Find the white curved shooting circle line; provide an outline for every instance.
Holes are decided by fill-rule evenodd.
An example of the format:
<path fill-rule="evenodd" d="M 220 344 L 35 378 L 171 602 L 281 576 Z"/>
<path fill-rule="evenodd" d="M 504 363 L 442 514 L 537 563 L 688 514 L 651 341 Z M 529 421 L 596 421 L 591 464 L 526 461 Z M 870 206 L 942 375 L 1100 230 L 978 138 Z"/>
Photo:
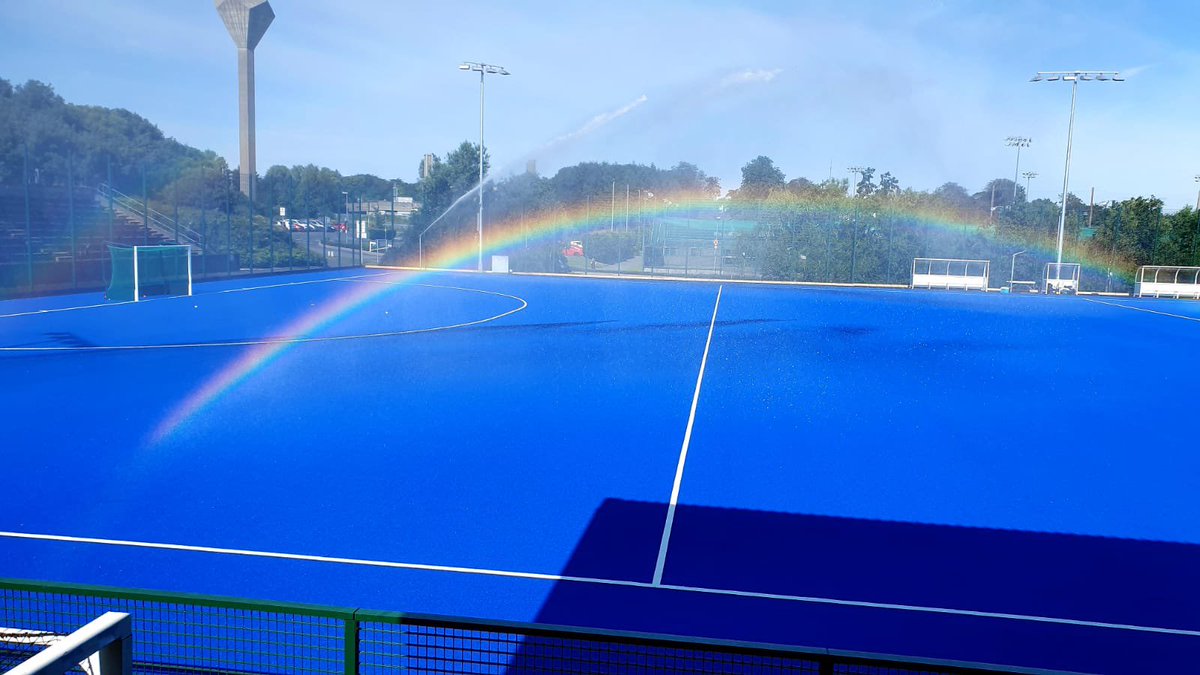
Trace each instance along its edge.
<path fill-rule="evenodd" d="M 480 289 L 428 284 L 410 284 L 372 280 L 368 281 L 354 281 L 349 283 L 372 283 L 390 285 L 404 285 L 443 289 L 488 295 L 509 299 L 519 303 L 517 307 L 485 318 L 445 325 L 401 330 L 345 335 L 310 337 L 270 338 L 214 342 L 121 345 L 26 347 L 0 346 L 0 353 L 57 353 L 131 351 L 177 349 L 196 349 L 274 345 L 296 345 L 394 337 L 447 331 L 472 327 L 496 321 L 520 312 L 529 306 L 525 299 L 514 295 Z"/>

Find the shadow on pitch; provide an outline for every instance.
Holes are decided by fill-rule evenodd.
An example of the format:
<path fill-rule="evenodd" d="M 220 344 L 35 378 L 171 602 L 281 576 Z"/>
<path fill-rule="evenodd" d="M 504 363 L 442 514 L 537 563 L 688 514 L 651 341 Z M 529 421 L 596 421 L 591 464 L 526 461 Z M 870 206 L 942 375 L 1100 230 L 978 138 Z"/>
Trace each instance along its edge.
<path fill-rule="evenodd" d="M 769 594 L 1200 630 L 1200 546 L 1165 542 L 843 518 L 681 505 L 677 510 L 661 588 L 643 588 L 560 581 L 550 593 L 536 620 L 541 623 L 683 635 L 1094 672 L 1145 672 L 1159 666 L 1193 663 L 1200 652 L 1200 638 L 1072 624 L 733 594 Z M 609 499 L 597 510 L 562 575 L 645 582 L 652 580 L 667 507 L 662 504 Z M 516 673 L 533 667 L 532 653 L 524 650 L 512 664 Z"/>

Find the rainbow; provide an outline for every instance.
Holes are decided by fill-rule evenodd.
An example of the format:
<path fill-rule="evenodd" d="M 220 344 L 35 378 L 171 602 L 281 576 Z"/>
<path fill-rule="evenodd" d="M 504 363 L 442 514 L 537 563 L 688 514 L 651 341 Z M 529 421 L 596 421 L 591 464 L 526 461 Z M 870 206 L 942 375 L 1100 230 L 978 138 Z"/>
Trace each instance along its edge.
<path fill-rule="evenodd" d="M 335 323 L 352 312 L 432 272 L 414 272 L 400 284 L 348 283 L 346 291 L 294 320 L 261 344 L 251 346 L 172 408 L 151 432 L 148 441 L 155 444 L 166 439 L 202 410 L 276 360 L 292 346 L 306 337 Z M 559 243 L 588 231 L 626 223 L 625 202 L 621 199 L 616 210 L 603 203 L 562 206 L 489 224 L 486 232 L 485 253 L 503 252 L 528 244 Z M 910 227 L 921 227 L 948 232 L 994 233 L 985 223 L 976 223 L 954 211 L 910 206 L 894 208 L 889 205 L 886 215 Z M 629 210 L 629 222 L 635 223 L 642 218 L 670 217 L 682 213 L 719 215 L 724 203 L 708 195 L 672 196 L 672 201 L 639 199 Z M 430 270 L 473 269 L 479 249 L 472 231 L 469 236 L 437 242 L 435 254 L 425 256 L 425 267 Z M 854 207 L 847 199 L 797 200 L 793 203 L 783 203 L 784 208 L 798 208 L 837 217 L 850 216 Z M 1015 240 L 1011 243 L 1048 257 L 1054 255 L 1051 243 L 1035 243 Z M 1102 269 L 1108 261 L 1100 256 L 1085 255 L 1073 261 Z M 760 215 L 768 215 L 771 207 L 768 201 Z"/>

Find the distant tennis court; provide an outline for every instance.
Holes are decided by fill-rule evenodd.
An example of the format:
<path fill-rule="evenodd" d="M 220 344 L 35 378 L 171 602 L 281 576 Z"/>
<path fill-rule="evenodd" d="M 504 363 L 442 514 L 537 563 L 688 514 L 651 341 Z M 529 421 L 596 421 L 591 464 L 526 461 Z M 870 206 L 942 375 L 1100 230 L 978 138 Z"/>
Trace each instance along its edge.
<path fill-rule="evenodd" d="M 768 642 L 1079 671 L 1129 672 L 1194 668 L 1200 651 L 1200 466 L 1192 420 L 1200 374 L 1200 303 L 1181 301 L 416 272 L 358 270 L 196 284 L 194 296 L 114 304 L 96 294 L 0 301 L 0 369 L 5 487 L 0 493 L 0 576 Z"/>

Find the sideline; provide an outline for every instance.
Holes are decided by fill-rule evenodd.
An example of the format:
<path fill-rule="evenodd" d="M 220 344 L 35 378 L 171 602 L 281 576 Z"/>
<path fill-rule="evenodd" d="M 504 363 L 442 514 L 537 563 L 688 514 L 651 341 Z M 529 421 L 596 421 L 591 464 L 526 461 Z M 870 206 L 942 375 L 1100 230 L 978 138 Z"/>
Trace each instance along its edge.
<path fill-rule="evenodd" d="M 840 599 L 664 584 L 657 585 L 647 582 L 480 568 L 385 561 L 201 546 L 60 535 L 0 531 L 0 538 L 213 554 L 222 555 L 421 571 L 453 573 L 508 578 L 664 590 L 722 596 L 786 601 L 806 603 L 995 619 L 1193 637 L 1200 637 L 1200 630 L 1193 630 L 1020 614 Z"/>

